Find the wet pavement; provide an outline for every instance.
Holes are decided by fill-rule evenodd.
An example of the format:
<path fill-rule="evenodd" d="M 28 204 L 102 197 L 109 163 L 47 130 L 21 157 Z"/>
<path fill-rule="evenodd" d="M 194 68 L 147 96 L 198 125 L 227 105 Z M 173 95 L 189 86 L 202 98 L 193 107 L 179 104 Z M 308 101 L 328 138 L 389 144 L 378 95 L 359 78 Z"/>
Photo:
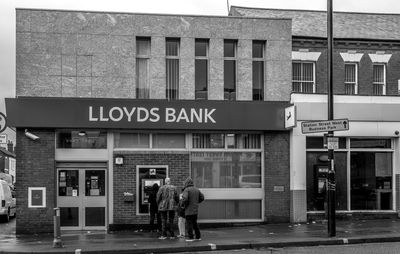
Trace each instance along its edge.
<path fill-rule="evenodd" d="M 24 235 L 18 236 L 0 233 L 0 253 L 99 253 L 162 253 L 218 250 L 245 249 L 276 247 L 330 245 L 382 242 L 400 242 L 400 220 L 386 220 L 367 220 L 337 221 L 336 232 L 336 237 L 328 237 L 327 224 L 319 222 L 315 223 L 293 224 L 266 224 L 254 226 L 244 226 L 213 228 L 202 229 L 202 241 L 188 242 L 181 238 L 159 240 L 157 233 L 141 231 L 120 231 L 108 233 L 101 231 L 67 231 L 62 233 L 63 248 L 53 248 L 53 235 Z"/>

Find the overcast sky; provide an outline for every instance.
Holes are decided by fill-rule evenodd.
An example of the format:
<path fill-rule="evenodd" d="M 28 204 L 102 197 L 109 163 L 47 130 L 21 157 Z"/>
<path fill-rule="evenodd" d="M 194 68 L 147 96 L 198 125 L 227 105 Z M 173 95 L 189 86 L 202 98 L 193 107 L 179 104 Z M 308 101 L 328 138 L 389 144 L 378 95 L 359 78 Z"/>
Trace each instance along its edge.
<path fill-rule="evenodd" d="M 320 10 L 326 10 L 327 0 L 222 0 L 0 0 L 0 112 L 4 112 L 4 106 L 3 97 L 15 97 L 15 8 L 35 8 L 94 11 L 107 11 L 145 13 L 193 14 L 196 15 L 227 15 L 228 11 L 228 1 L 230 5 L 264 8 L 297 9 Z M 400 0 L 333 0 L 333 11 L 362 12 L 387 13 L 396 13 L 400 14 Z"/>

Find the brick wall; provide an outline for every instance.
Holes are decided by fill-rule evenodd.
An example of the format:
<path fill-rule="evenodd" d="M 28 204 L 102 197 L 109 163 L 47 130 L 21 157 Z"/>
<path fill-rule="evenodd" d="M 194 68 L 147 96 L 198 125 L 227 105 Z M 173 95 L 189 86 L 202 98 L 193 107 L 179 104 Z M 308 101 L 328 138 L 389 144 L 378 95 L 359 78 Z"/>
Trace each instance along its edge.
<path fill-rule="evenodd" d="M 376 47 L 360 44 L 356 46 L 353 44 L 346 47 L 342 45 L 339 46 L 335 44 L 333 55 L 333 88 L 335 94 L 345 94 L 344 80 L 345 76 L 344 69 L 344 62 L 340 54 L 342 52 L 347 52 L 350 50 L 356 51 L 358 53 L 364 53 L 358 65 L 358 95 L 373 95 L 373 73 L 372 66 L 373 64 L 368 54 L 376 54 L 377 51 L 382 51 L 386 54 L 392 54 L 392 55 L 387 65 L 386 74 L 386 95 L 398 95 L 398 81 L 400 78 L 400 51 L 398 51 L 398 46 L 392 48 L 384 45 L 380 47 Z M 322 52 L 316 64 L 316 93 L 327 93 L 327 48 L 319 41 L 313 44 L 304 43 L 300 47 L 298 42 L 294 42 L 293 50 L 297 52 L 300 48 L 307 49 L 311 52 Z"/>
<path fill-rule="evenodd" d="M 289 155 L 290 151 L 290 145 L 289 132 L 269 132 L 264 134 L 264 149 L 265 161 L 264 165 L 265 169 L 264 179 L 265 183 L 265 218 L 267 222 L 289 222 L 290 218 L 290 159 Z M 285 191 L 274 191 L 274 186 L 283 186 Z"/>
<path fill-rule="evenodd" d="M 120 166 L 114 165 L 114 224 L 149 224 L 149 215 L 136 215 L 136 202 L 123 202 L 123 192 L 129 192 L 134 193 L 136 198 L 136 165 L 168 165 L 168 175 L 171 179 L 172 184 L 178 187 L 179 191 L 183 186 L 183 182 L 189 175 L 189 152 L 117 152 L 124 155 L 124 165 Z"/>
<path fill-rule="evenodd" d="M 16 153 L 17 157 L 16 164 L 16 192 L 17 206 L 16 229 L 16 234 L 53 232 L 53 212 L 55 196 L 55 133 L 51 130 L 44 130 L 30 129 L 28 130 L 41 138 L 37 141 L 33 141 L 25 136 L 23 129 L 17 129 L 17 148 Z M 28 208 L 28 187 L 46 187 L 46 208 Z"/>

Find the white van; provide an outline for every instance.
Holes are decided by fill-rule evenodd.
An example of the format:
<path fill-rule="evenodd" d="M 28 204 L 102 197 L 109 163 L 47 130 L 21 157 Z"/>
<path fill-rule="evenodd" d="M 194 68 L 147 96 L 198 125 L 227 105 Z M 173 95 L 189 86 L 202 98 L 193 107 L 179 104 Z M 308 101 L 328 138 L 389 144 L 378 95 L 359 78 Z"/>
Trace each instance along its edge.
<path fill-rule="evenodd" d="M 11 217 L 15 217 L 16 213 L 16 200 L 13 196 L 11 190 L 11 189 L 7 182 L 3 180 L 0 180 L 0 216 L 2 220 L 8 222 L 10 218 Z"/>

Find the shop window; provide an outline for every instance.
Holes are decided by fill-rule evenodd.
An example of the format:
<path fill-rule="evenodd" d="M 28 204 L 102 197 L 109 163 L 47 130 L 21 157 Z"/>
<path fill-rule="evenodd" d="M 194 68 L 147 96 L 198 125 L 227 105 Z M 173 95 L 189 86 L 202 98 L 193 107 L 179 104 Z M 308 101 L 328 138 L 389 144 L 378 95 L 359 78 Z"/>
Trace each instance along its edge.
<path fill-rule="evenodd" d="M 79 226 L 79 208 L 77 207 L 60 207 L 60 223 L 61 227 L 75 227 Z"/>
<path fill-rule="evenodd" d="M 351 138 L 350 141 L 350 147 L 353 148 L 391 148 L 391 139 L 361 139 Z"/>
<path fill-rule="evenodd" d="M 144 37 L 138 37 L 136 40 L 136 86 L 137 84 L 136 93 L 136 97 L 140 99 L 148 99 L 150 96 L 149 68 L 150 56 L 150 48 L 151 42 L 150 38 Z"/>
<path fill-rule="evenodd" d="M 252 67 L 253 77 L 252 75 L 253 91 L 253 100 L 263 100 L 264 96 L 264 54 L 265 42 L 263 41 L 253 41 L 252 48 L 252 54 L 253 60 Z"/>
<path fill-rule="evenodd" d="M 155 148 L 181 148 L 185 148 L 185 134 L 177 133 L 163 133 L 161 134 L 153 134 L 152 137 L 152 147 Z"/>
<path fill-rule="evenodd" d="M 192 142 L 193 148 L 213 148 L 215 149 L 220 148 L 224 148 L 225 144 L 225 135 L 223 134 L 215 134 L 209 133 L 211 134 L 193 134 Z"/>
<path fill-rule="evenodd" d="M 207 99 L 208 87 L 208 47 L 209 41 L 206 39 L 196 39 L 195 42 L 195 99 L 200 100 Z"/>
<path fill-rule="evenodd" d="M 66 130 L 57 132 L 57 148 L 62 148 L 67 149 L 65 148 L 80 149 L 103 149 L 107 148 L 107 133 L 100 131 L 88 131 Z"/>
<path fill-rule="evenodd" d="M 308 93 L 315 93 L 315 84 L 314 63 L 312 62 L 293 62 L 292 65 L 292 74 L 293 92 Z"/>
<path fill-rule="evenodd" d="M 167 38 L 166 41 L 166 94 L 166 98 L 170 100 L 175 100 L 179 99 L 179 80 L 180 76 L 179 67 L 179 46 L 180 40 L 175 38 Z"/>
<path fill-rule="evenodd" d="M 224 100 L 236 100 L 236 59 L 237 41 L 235 40 L 224 40 Z"/>
<path fill-rule="evenodd" d="M 214 220 L 247 219 L 261 219 L 261 200 L 205 200 L 199 207 L 199 219 L 204 220 Z"/>
<path fill-rule="evenodd" d="M 105 207 L 86 207 L 85 210 L 85 226 L 105 226 Z"/>
<path fill-rule="evenodd" d="M 351 210 L 392 210 L 392 153 L 374 152 L 351 152 Z"/>
<path fill-rule="evenodd" d="M 327 152 L 307 152 L 307 211 L 324 211 L 326 202 L 326 179 L 329 167 L 328 156 Z M 334 156 L 335 160 L 336 196 L 336 209 L 341 210 L 347 210 L 347 175 L 346 171 L 347 165 L 347 159 L 346 152 L 336 152 Z"/>
<path fill-rule="evenodd" d="M 150 143 L 149 138 L 150 134 L 140 133 L 114 133 L 114 147 L 117 148 L 149 148 Z"/>
<path fill-rule="evenodd" d="M 261 178 L 261 153 L 257 152 L 191 152 L 191 175 L 197 187 L 202 188 L 261 188 L 262 179 Z"/>

